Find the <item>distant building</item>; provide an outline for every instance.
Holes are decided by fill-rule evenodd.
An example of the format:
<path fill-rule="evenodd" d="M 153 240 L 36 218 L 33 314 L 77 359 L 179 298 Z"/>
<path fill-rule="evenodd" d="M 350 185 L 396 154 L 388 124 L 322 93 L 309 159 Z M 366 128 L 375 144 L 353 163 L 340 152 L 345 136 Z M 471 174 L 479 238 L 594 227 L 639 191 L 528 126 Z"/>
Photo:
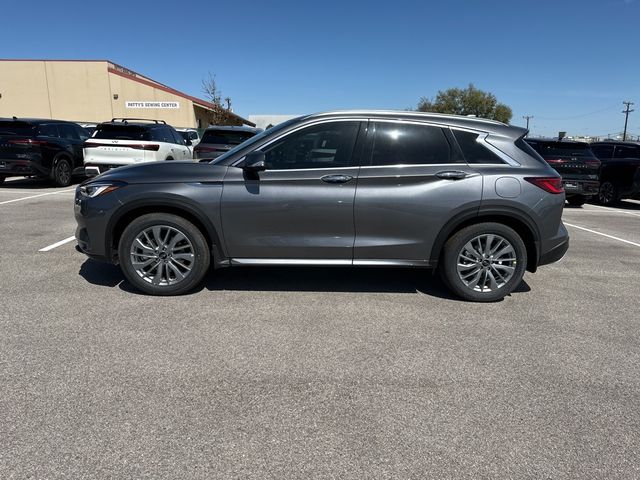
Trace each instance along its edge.
<path fill-rule="evenodd" d="M 20 117 L 51 118 L 87 123 L 97 123 L 110 120 L 115 117 L 130 117 L 163 120 L 175 127 L 205 128 L 212 122 L 214 112 L 223 113 L 229 125 L 253 125 L 251 122 L 229 111 L 202 99 L 184 93 L 107 60 L 0 60 L 0 117 Z"/>
<path fill-rule="evenodd" d="M 249 121 L 255 124 L 256 127 L 259 128 L 266 129 L 288 120 L 294 118 L 301 116 L 299 115 L 249 115 Z"/>

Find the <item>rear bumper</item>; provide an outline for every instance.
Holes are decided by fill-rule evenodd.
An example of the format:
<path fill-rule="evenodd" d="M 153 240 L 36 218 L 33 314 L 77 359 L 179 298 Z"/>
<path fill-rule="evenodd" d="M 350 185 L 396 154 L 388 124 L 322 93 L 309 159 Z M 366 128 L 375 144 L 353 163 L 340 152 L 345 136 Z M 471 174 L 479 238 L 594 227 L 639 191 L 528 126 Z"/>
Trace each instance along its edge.
<path fill-rule="evenodd" d="M 9 176 L 20 176 L 43 175 L 48 175 L 51 170 L 43 168 L 39 162 L 35 162 L 31 160 L 21 159 L 4 159 L 0 158 L 0 176 L 6 177 Z"/>
<path fill-rule="evenodd" d="M 569 246 L 569 236 L 567 230 L 561 222 L 557 234 L 554 238 L 544 242 L 544 249 L 541 250 L 541 254 L 538 263 L 538 267 L 556 262 L 562 259 L 568 250 Z"/>
<path fill-rule="evenodd" d="M 575 195 L 581 195 L 590 196 L 598 194 L 600 182 L 596 181 L 589 180 L 567 179 L 563 178 L 563 184 L 565 191 L 567 197 Z"/>

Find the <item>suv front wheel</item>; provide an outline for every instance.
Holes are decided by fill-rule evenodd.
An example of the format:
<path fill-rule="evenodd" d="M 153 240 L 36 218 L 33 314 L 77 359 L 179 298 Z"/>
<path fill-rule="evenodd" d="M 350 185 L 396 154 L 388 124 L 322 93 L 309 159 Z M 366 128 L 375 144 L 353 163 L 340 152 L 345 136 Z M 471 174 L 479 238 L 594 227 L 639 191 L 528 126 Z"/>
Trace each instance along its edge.
<path fill-rule="evenodd" d="M 481 302 L 497 301 L 509 294 L 519 285 L 523 277 L 527 262 L 527 254 L 525 244 L 517 232 L 505 225 L 497 223 L 482 223 L 465 227 L 452 236 L 445 244 L 440 270 L 444 281 L 454 293 L 466 300 Z"/>
<path fill-rule="evenodd" d="M 210 254 L 206 239 L 200 230 L 190 222 L 176 215 L 159 213 L 143 215 L 131 222 L 125 229 L 120 240 L 118 251 L 120 266 L 127 280 L 133 285 L 146 293 L 154 295 L 175 295 L 187 292 L 199 284 L 207 272 L 210 264 Z"/>

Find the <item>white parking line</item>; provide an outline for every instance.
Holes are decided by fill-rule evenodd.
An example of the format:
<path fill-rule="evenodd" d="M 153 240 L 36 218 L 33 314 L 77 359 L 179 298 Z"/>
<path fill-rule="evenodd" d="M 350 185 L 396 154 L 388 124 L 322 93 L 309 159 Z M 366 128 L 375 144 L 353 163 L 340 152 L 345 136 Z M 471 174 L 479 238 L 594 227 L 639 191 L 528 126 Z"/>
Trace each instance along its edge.
<path fill-rule="evenodd" d="M 43 193 L 43 194 L 34 195 L 6 201 L 0 202 L 0 205 L 2 205 L 20 201 L 51 195 L 64 193 L 73 192 L 76 190 L 74 189 L 67 189 L 69 190 L 64 190 L 60 191 Z"/>
<path fill-rule="evenodd" d="M 592 207 L 598 209 L 606 210 L 612 213 L 618 213 L 636 216 L 640 217 L 640 213 L 629 212 L 618 208 L 614 208 L 597 205 L 589 205 L 589 207 Z M 590 210 L 586 209 L 584 210 L 588 211 Z"/>
<path fill-rule="evenodd" d="M 45 247 L 39 250 L 39 252 L 46 252 L 56 248 L 60 246 L 75 240 L 75 236 L 72 236 L 65 239 Z"/>
<path fill-rule="evenodd" d="M 590 229 L 576 225 L 571 224 L 563 221 L 564 225 L 565 225 L 599 235 L 615 240 L 628 244 L 638 247 L 640 247 L 640 244 L 627 240 L 617 237 L 600 232 Z"/>

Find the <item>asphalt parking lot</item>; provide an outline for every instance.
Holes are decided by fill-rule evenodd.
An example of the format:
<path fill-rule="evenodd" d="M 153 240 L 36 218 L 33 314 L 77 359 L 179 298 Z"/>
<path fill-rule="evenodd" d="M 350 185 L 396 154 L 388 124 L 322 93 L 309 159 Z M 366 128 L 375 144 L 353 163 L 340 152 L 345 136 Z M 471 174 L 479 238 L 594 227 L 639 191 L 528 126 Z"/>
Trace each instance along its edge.
<path fill-rule="evenodd" d="M 232 269 L 211 273 L 201 291 L 181 297 L 157 298 L 137 294 L 125 283 L 118 268 L 89 260 L 74 250 L 73 233 L 73 188 L 57 189 L 35 180 L 13 179 L 0 186 L 0 257 L 2 308 L 0 312 L 0 478 L 204 478 L 640 478 L 640 420 L 640 202 L 626 201 L 617 209 L 592 205 L 565 209 L 564 219 L 571 235 L 571 248 L 563 261 L 527 275 L 518 291 L 497 304 L 476 304 L 457 301 L 426 271 L 396 269 Z"/>

